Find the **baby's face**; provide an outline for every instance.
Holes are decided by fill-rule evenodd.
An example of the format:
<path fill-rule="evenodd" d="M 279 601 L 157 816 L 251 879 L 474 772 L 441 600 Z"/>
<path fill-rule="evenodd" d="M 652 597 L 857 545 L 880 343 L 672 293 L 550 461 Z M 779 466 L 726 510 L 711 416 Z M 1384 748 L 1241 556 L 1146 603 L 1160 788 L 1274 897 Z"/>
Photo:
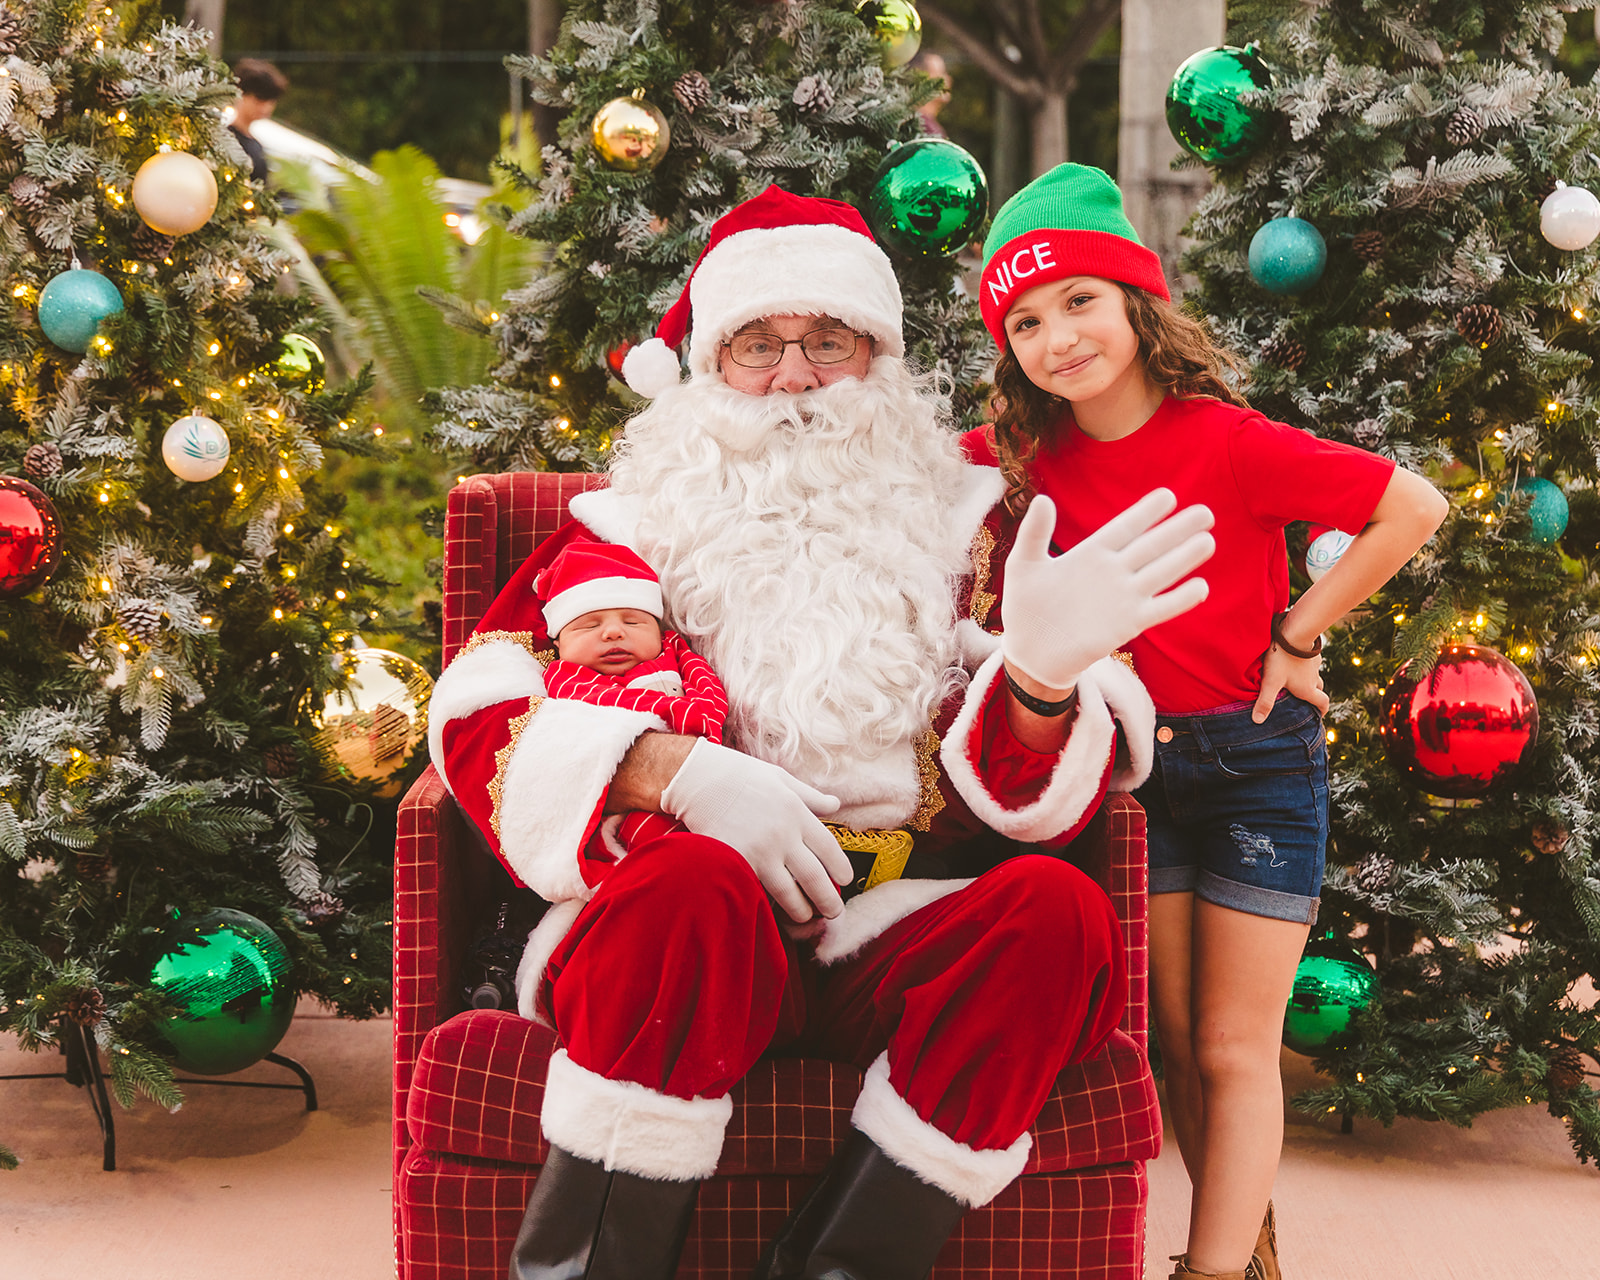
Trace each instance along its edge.
<path fill-rule="evenodd" d="M 658 657 L 662 651 L 661 627 L 658 619 L 646 611 L 632 608 L 612 608 L 591 611 L 580 615 L 561 630 L 556 640 L 558 654 L 564 660 L 610 675 L 624 674 L 640 663 Z"/>

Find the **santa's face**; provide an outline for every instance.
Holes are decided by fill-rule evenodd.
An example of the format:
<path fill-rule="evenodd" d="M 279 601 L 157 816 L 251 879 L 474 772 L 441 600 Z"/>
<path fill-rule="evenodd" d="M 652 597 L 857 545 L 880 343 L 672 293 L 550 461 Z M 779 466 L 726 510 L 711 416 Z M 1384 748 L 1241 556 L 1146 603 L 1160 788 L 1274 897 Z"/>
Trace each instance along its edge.
<path fill-rule="evenodd" d="M 740 747 L 826 789 L 843 786 L 863 763 L 897 750 L 927 728 L 933 712 L 955 683 L 954 585 L 970 563 L 967 531 L 954 531 L 950 513 L 962 486 L 964 465 L 935 395 L 896 358 L 880 357 L 861 378 L 845 378 L 803 393 L 741 394 L 716 374 L 704 374 L 660 397 L 630 423 L 612 470 L 613 489 L 640 513 L 635 548 L 660 576 L 669 624 L 709 661 L 729 691 L 731 738 Z"/>
<path fill-rule="evenodd" d="M 719 347 L 718 370 L 729 387 L 746 394 L 764 396 L 772 393 L 797 394 L 832 385 L 846 378 L 862 378 L 868 370 L 875 346 L 870 336 L 856 333 L 841 321 L 828 316 L 783 315 L 764 318 L 745 325 Z M 777 362 L 763 367 L 755 363 L 776 354 Z"/>

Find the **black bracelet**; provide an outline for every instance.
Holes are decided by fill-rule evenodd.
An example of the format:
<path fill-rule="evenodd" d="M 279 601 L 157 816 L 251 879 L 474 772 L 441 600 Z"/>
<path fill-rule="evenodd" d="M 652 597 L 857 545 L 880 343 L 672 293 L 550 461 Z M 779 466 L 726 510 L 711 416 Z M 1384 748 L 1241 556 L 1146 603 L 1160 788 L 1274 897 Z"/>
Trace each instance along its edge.
<path fill-rule="evenodd" d="M 1064 715 L 1077 704 L 1079 696 L 1076 686 L 1066 698 L 1059 701 L 1046 701 L 1024 690 L 1017 682 L 1008 669 L 1003 667 L 1008 685 L 1013 695 L 1028 710 L 1043 717 L 1052 718 Z"/>
<path fill-rule="evenodd" d="M 1319 634 L 1310 650 L 1301 650 L 1291 645 L 1283 636 L 1282 625 L 1288 614 L 1289 610 L 1284 610 L 1273 617 L 1271 628 L 1271 635 L 1274 644 L 1293 657 L 1304 660 L 1314 658 L 1320 655 L 1324 638 Z"/>

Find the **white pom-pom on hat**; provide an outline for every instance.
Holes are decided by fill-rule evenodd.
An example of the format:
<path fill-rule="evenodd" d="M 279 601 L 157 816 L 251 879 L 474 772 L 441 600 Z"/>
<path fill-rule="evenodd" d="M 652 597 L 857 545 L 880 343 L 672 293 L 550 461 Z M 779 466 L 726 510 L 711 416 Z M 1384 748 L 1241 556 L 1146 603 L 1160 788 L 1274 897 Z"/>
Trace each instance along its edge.
<path fill-rule="evenodd" d="M 653 398 L 680 382 L 680 362 L 674 351 L 660 337 L 653 337 L 630 349 L 623 361 L 622 371 L 624 380 L 631 389 L 646 398 Z"/>

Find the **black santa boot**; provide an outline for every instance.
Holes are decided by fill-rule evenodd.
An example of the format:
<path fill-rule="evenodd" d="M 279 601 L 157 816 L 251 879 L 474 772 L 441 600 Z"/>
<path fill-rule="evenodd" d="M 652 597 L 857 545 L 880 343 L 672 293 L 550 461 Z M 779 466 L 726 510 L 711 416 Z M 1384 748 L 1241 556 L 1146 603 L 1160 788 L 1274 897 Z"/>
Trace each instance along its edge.
<path fill-rule="evenodd" d="M 510 1260 L 508 1280 L 672 1280 L 688 1232 L 700 1182 L 656 1180 L 625 1172 L 614 1172 L 553 1145 L 533 1189 Z"/>
<path fill-rule="evenodd" d="M 752 1280 L 924 1280 L 966 1209 L 962 1203 L 896 1163 L 862 1132 L 853 1128 L 804 1202 L 793 1212 L 756 1266 Z"/>

